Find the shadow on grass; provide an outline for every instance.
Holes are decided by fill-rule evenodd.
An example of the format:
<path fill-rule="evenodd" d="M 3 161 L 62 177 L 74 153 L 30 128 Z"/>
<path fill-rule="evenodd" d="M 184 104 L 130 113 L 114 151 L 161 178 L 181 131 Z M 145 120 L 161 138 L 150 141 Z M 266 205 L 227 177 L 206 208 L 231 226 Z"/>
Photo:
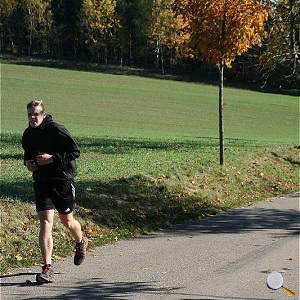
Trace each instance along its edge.
<path fill-rule="evenodd" d="M 155 229 L 192 219 L 197 219 L 220 212 L 226 208 L 215 205 L 206 199 L 196 198 L 174 192 L 174 187 L 170 190 L 168 185 L 152 177 L 135 175 L 135 176 L 108 181 L 76 181 L 79 208 L 78 212 L 83 218 L 91 219 L 101 226 L 108 226 L 112 228 L 128 228 Z M 239 232 L 249 230 L 255 230 L 277 228 L 281 228 L 295 233 L 299 214 L 293 211 L 283 211 L 271 209 L 262 209 L 247 213 L 235 211 L 229 217 L 221 216 L 197 225 L 190 225 L 177 232 L 189 231 L 208 232 Z M 212 147 L 217 145 L 217 140 L 208 138 L 197 141 L 178 142 L 170 141 L 157 141 L 138 139 L 87 138 L 79 138 L 78 141 L 84 152 L 119 153 L 144 148 L 168 150 L 192 147 Z M 0 197 L 20 200 L 26 202 L 33 202 L 34 196 L 32 184 L 30 180 L 14 182 L 2 180 L 0 184 Z M 1 140 L 9 145 L 16 144 L 19 139 L 19 135 L 8 134 Z M 12 153 L 2 154 L 1 159 L 22 159 L 22 153 Z M 241 146 L 245 143 L 249 145 L 246 141 L 232 140 L 233 145 Z M 175 188 L 180 183 L 174 182 Z"/>
<path fill-rule="evenodd" d="M 132 225 L 148 229 L 156 229 L 189 220 L 198 220 L 198 221 L 176 226 L 170 228 L 170 233 L 184 234 L 203 233 L 237 233 L 250 231 L 273 230 L 282 230 L 282 235 L 295 235 L 299 234 L 300 213 L 296 210 L 288 209 L 279 209 L 264 207 L 252 207 L 244 209 L 237 209 L 208 218 L 199 222 L 199 219 L 219 213 L 227 208 L 215 205 L 206 199 L 195 198 L 188 196 L 181 196 L 177 198 L 166 190 L 164 186 L 152 184 L 151 180 L 146 177 L 141 177 L 137 176 L 127 179 L 113 181 L 108 184 L 93 182 L 79 182 L 80 196 L 80 205 L 90 209 L 88 215 L 92 217 L 95 222 L 113 227 L 117 224 L 124 227 Z M 299 198 L 299 194 L 291 197 Z M 163 234 L 169 234 L 167 229 Z"/>
<path fill-rule="evenodd" d="M 92 220 L 100 226 L 107 226 L 111 228 L 122 228 L 148 230 L 168 227 L 172 224 L 183 223 L 187 220 L 196 220 L 219 213 L 227 208 L 215 205 L 205 199 L 194 198 L 190 196 L 176 196 L 168 191 L 166 186 L 155 183 L 153 178 L 144 176 L 133 176 L 133 177 L 106 182 L 96 181 L 80 181 L 76 182 L 78 202 L 76 214 L 87 220 Z M 191 222 L 186 224 L 173 226 L 169 230 L 165 230 L 163 234 L 174 234 L 221 233 L 235 233 L 266 230 L 282 230 L 282 235 L 299 235 L 299 225 L 300 215 L 297 210 L 289 209 L 278 209 L 258 206 L 244 209 L 237 209 L 211 217 L 201 221 Z M 29 182 L 1 183 L 0 197 L 20 198 L 23 202 L 33 200 L 33 190 Z M 290 197 L 299 198 L 299 194 Z"/>
<path fill-rule="evenodd" d="M 84 219 L 91 219 L 101 226 L 108 226 L 112 228 L 129 228 L 154 229 L 167 226 L 188 219 L 192 219 L 209 214 L 214 214 L 219 210 L 206 201 L 195 201 L 191 198 L 177 198 L 169 192 L 164 185 L 157 185 L 154 178 L 143 176 L 133 176 L 133 177 L 114 180 L 106 182 L 96 181 L 77 181 L 76 186 L 78 202 L 78 209 L 77 213 Z M 22 182 L 8 182 L 2 181 L 0 184 L 0 198 L 18 199 L 25 202 L 34 202 L 34 194 L 31 180 Z"/>
<path fill-rule="evenodd" d="M 181 196 L 177 197 L 173 194 L 169 192 L 166 186 L 155 183 L 153 178 L 139 175 L 128 178 L 115 180 L 109 182 L 85 181 L 81 181 L 77 183 L 79 199 L 79 205 L 88 209 L 85 216 L 84 210 L 82 213 L 84 217 L 92 218 L 94 222 L 111 227 L 137 227 L 147 230 L 163 227 L 189 219 L 195 219 L 210 214 L 216 214 L 220 208 L 213 205 L 204 199 L 204 200 Z"/>
<path fill-rule="evenodd" d="M 5 153 L 1 153 L 0 155 L 0 159 L 6 160 L 4 159 L 10 159 L 23 160 L 23 154 L 20 153 L 16 154 Z"/>
<path fill-rule="evenodd" d="M 22 200 L 20 201 L 27 202 L 34 202 L 34 196 L 33 185 L 31 180 L 13 182 L 1 180 L 0 183 L 0 198 L 9 198 L 10 200 L 15 199 Z"/>
<path fill-rule="evenodd" d="M 160 150 L 164 151 L 169 150 L 191 149 L 212 148 L 219 149 L 219 139 L 210 137 L 194 137 L 194 140 L 183 140 L 172 139 L 174 140 L 167 139 L 157 140 L 137 138 L 98 137 L 75 137 L 76 140 L 81 149 L 82 153 L 95 152 L 106 154 L 124 154 L 135 150 L 144 149 Z M 0 153 L 0 159 L 23 159 L 23 154 L 21 144 L 21 135 L 12 133 L 0 133 L 2 147 L 10 150 L 12 146 L 14 150 L 7 153 Z M 267 143 L 260 141 L 232 138 L 226 138 L 226 147 L 231 148 L 258 148 L 265 147 Z"/>
<path fill-rule="evenodd" d="M 175 140 L 152 140 L 133 138 L 129 138 L 123 139 L 104 137 L 100 138 L 96 137 L 95 138 L 91 137 L 87 138 L 79 137 L 76 139 L 82 150 L 88 152 L 93 151 L 110 154 L 123 152 L 127 152 L 138 149 L 167 150 L 193 149 L 210 148 L 219 148 L 219 139 L 210 137 L 195 137 L 195 140 L 187 140 L 183 141 Z M 254 148 L 258 148 L 267 146 L 264 143 L 252 140 L 228 138 L 226 140 L 226 147 L 237 148 L 249 147 Z"/>
<path fill-rule="evenodd" d="M 108 181 L 76 181 L 79 208 L 78 212 L 83 218 L 92 219 L 99 225 L 114 228 L 120 227 L 127 228 L 155 229 L 182 222 L 189 219 L 197 219 L 220 212 L 226 208 L 212 204 L 209 200 L 186 195 L 179 195 L 181 189 L 179 185 L 179 193 L 173 191 L 180 182 L 174 182 L 171 191 L 167 184 L 149 176 L 136 176 Z M 195 226 L 191 225 L 186 231 L 213 232 L 236 232 L 248 230 L 254 230 L 276 226 L 291 231 L 295 231 L 294 225 L 299 215 L 294 212 L 261 209 L 254 214 L 245 215 L 237 213 L 228 218 L 224 217 L 226 221 L 215 219 L 212 224 Z M 193 147 L 212 147 L 217 146 L 217 139 L 203 138 L 198 141 L 179 142 L 175 141 L 157 141 L 141 139 L 85 138 L 77 139 L 84 153 L 96 151 L 109 154 L 120 153 L 145 148 L 166 150 Z M 34 196 L 32 184 L 30 180 L 16 182 L 1 180 L 0 185 L 0 194 L 1 198 L 19 199 L 25 202 L 33 202 Z M 20 136 L 15 134 L 5 134 L 2 141 L 8 145 L 17 144 Z M 22 155 L 18 149 L 16 153 L 3 153 L 1 159 L 11 159 L 22 160 Z M 231 140 L 231 144 L 242 147 L 245 143 L 247 147 L 256 147 L 256 144 L 250 144 L 246 141 L 240 140 Z"/>

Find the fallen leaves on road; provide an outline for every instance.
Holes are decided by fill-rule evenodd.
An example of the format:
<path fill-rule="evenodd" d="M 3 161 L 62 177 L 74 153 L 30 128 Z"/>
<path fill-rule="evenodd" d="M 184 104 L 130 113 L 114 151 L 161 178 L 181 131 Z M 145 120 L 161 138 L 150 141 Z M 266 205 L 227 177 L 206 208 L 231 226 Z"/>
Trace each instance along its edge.
<path fill-rule="evenodd" d="M 144 271 L 147 272 L 152 271 L 152 266 L 150 265 L 145 265 L 143 268 Z"/>
<path fill-rule="evenodd" d="M 53 255 L 52 258 L 54 261 L 58 261 L 62 259 L 62 257 L 57 255 Z"/>
<path fill-rule="evenodd" d="M 290 270 L 291 270 L 291 269 L 284 267 L 283 267 L 280 272 L 281 273 L 285 273 Z"/>
<path fill-rule="evenodd" d="M 282 287 L 282 288 L 286 293 L 288 296 L 289 297 L 295 297 L 296 293 L 290 289 L 286 288 L 287 287 Z"/>
<path fill-rule="evenodd" d="M 149 272 L 153 270 L 150 268 L 144 268 L 142 269 L 146 272 Z"/>
<path fill-rule="evenodd" d="M 260 273 L 262 273 L 267 274 L 272 272 L 273 271 L 269 269 L 267 270 L 260 271 Z"/>

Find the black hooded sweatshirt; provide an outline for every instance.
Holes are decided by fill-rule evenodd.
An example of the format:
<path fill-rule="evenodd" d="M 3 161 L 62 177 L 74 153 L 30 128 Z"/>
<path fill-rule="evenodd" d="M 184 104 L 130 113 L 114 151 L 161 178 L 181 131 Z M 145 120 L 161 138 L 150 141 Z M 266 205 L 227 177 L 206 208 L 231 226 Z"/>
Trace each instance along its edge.
<path fill-rule="evenodd" d="M 35 160 L 37 155 L 45 153 L 53 155 L 53 163 L 47 165 L 39 166 L 37 171 L 33 172 L 33 179 L 38 182 L 61 181 L 72 180 L 77 174 L 75 159 L 80 156 L 80 150 L 68 131 L 64 126 L 53 121 L 52 116 L 47 114 L 41 125 L 35 128 L 29 125 L 24 131 L 22 139 L 22 146 L 24 150 L 24 165 L 26 160 Z"/>

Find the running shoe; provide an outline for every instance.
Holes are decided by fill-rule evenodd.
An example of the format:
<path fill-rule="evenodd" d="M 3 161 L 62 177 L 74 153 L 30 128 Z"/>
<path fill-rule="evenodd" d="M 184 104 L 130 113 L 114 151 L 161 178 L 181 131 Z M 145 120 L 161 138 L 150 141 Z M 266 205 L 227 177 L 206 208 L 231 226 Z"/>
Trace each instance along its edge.
<path fill-rule="evenodd" d="M 49 283 L 53 281 L 54 281 L 54 272 L 52 266 L 47 264 L 42 267 L 42 271 L 41 273 L 36 275 L 36 281 L 39 283 Z"/>
<path fill-rule="evenodd" d="M 80 265 L 84 260 L 86 256 L 87 251 L 88 241 L 87 237 L 84 234 L 82 240 L 82 241 L 78 243 L 76 243 L 75 248 L 76 249 L 74 259 L 74 264 L 76 265 Z"/>

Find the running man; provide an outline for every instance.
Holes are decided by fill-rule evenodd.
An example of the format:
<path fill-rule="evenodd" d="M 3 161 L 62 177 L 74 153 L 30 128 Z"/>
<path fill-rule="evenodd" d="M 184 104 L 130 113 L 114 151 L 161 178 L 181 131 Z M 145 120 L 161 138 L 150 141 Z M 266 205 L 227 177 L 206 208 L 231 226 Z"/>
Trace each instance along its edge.
<path fill-rule="evenodd" d="M 77 220 L 73 218 L 73 212 L 75 197 L 74 178 L 77 173 L 75 159 L 80 156 L 80 151 L 73 138 L 65 127 L 53 121 L 51 115 L 47 114 L 42 101 L 34 100 L 27 104 L 27 111 L 29 126 L 25 129 L 22 139 L 22 146 L 24 150 L 24 164 L 27 168 L 32 173 L 34 185 L 36 208 L 40 223 L 39 244 L 43 261 L 42 272 L 36 276 L 37 282 L 42 283 L 52 282 L 54 279 L 54 272 L 51 263 L 53 244 L 52 231 L 54 216 L 54 208 L 58 211 L 59 217 L 64 226 L 69 229 L 76 242 L 75 248 L 74 265 L 80 265 L 85 258 L 87 250 L 88 240 L 81 230 L 81 226 Z"/>

